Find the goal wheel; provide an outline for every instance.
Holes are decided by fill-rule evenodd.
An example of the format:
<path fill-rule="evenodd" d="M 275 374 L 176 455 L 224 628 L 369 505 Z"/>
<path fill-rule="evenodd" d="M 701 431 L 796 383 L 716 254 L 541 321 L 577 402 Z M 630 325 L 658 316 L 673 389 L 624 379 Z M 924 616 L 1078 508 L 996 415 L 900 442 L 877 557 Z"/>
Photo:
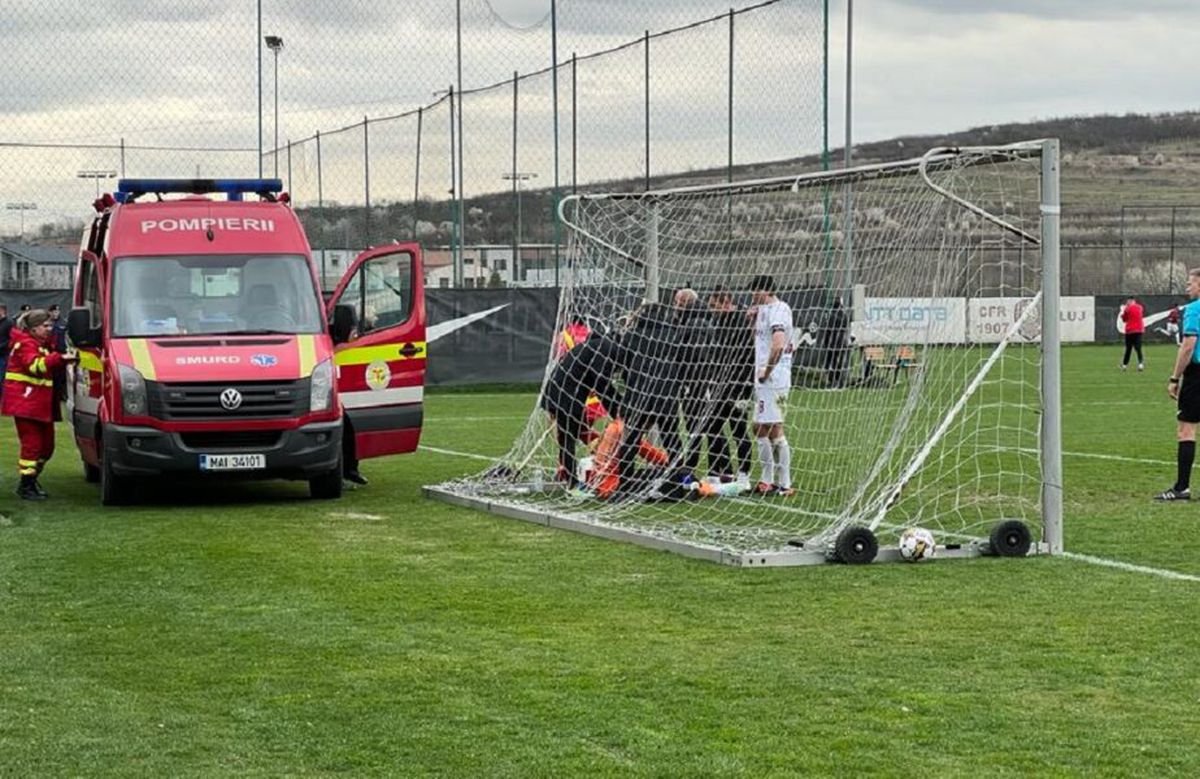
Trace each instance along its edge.
<path fill-rule="evenodd" d="M 1022 522 L 1018 520 L 1008 520 L 999 523 L 993 529 L 990 535 L 990 547 L 993 554 L 1004 557 L 1022 557 L 1027 555 L 1031 547 L 1032 539 L 1028 527 Z"/>
<path fill-rule="evenodd" d="M 849 526 L 840 532 L 835 543 L 834 551 L 836 559 L 842 563 L 852 565 L 867 564 L 873 561 L 878 551 L 878 542 L 872 531 L 865 527 L 859 526 Z"/>

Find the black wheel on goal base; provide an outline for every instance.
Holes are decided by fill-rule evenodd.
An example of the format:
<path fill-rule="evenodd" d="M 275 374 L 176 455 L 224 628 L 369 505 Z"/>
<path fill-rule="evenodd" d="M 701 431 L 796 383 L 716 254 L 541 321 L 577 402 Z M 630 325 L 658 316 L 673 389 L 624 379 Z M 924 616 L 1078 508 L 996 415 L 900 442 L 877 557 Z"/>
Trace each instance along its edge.
<path fill-rule="evenodd" d="M 878 551 L 878 541 L 870 529 L 860 526 L 849 526 L 840 532 L 835 543 L 834 551 L 836 560 L 849 565 L 867 564 L 873 561 Z"/>
<path fill-rule="evenodd" d="M 993 554 L 1004 557 L 1023 557 L 1027 555 L 1031 547 L 1032 539 L 1029 529 L 1024 523 L 1018 520 L 1008 520 L 999 523 L 993 529 L 990 535 L 990 547 Z"/>

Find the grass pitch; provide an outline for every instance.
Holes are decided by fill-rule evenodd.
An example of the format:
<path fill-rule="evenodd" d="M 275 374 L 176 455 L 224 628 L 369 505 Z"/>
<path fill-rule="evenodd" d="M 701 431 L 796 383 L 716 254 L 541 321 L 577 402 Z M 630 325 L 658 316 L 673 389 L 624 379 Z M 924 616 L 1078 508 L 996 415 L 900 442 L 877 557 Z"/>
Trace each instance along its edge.
<path fill-rule="evenodd" d="M 486 464 L 458 454 L 501 455 L 533 406 L 531 395 L 431 395 L 421 454 L 365 464 L 372 483 L 336 502 L 311 502 L 301 484 L 152 485 L 145 505 L 106 511 L 80 475 L 72 445 L 60 428 L 60 450 L 43 481 L 53 500 L 31 507 L 11 497 L 15 467 L 5 474 L 0 504 L 0 775 L 423 775 L 464 776 L 888 774 L 987 775 L 1193 775 L 1200 764 L 1200 684 L 1196 677 L 1200 584 L 1062 559 L 944 561 L 917 565 L 740 570 L 467 511 L 420 498 L 419 487 Z M 1164 392 L 1173 349 L 1152 347 L 1146 374 L 1116 372 L 1117 347 L 1085 347 L 1065 351 L 1066 544 L 1070 551 L 1200 577 L 1196 543 L 1200 504 L 1156 505 L 1148 497 L 1174 480 L 1173 412 Z M 11 423 L 2 423 L 0 453 L 16 461 Z"/>

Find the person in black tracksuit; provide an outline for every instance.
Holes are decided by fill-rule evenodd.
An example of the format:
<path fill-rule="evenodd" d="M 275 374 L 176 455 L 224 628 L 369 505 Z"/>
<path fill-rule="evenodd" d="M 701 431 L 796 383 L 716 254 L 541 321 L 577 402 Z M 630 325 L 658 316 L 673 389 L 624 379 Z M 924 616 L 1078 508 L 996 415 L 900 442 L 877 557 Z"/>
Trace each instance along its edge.
<path fill-rule="evenodd" d="M 639 442 L 654 428 L 659 429 L 669 462 L 678 462 L 682 447 L 679 431 L 678 412 L 681 394 L 681 350 L 679 329 L 673 321 L 670 308 L 660 303 L 647 303 L 637 312 L 631 331 L 625 335 L 623 369 L 626 387 L 621 406 L 625 428 L 619 455 L 620 490 L 625 493 L 638 492 L 648 485 L 647 477 L 637 472 L 635 465 Z"/>
<path fill-rule="evenodd" d="M 673 323 L 676 335 L 676 357 L 680 382 L 679 406 L 684 432 L 682 443 L 686 450 L 683 456 L 684 467 L 693 474 L 698 466 L 705 430 L 708 426 L 711 410 L 710 391 L 711 377 L 714 367 L 709 351 L 710 327 L 708 312 L 699 301 L 697 294 L 692 289 L 682 289 L 675 295 Z"/>
<path fill-rule="evenodd" d="M 718 289 L 709 297 L 711 323 L 708 361 L 717 368 L 710 375 L 711 386 L 709 390 L 711 403 L 705 434 L 709 455 L 709 473 L 727 480 L 733 479 L 735 464 L 730 460 L 729 442 L 723 429 L 727 423 L 737 448 L 736 472 L 749 480 L 752 447 L 749 434 L 748 411 L 753 391 L 754 353 L 752 324 L 746 311 L 737 309 L 728 291 Z"/>
<path fill-rule="evenodd" d="M 577 484 L 577 463 L 576 450 L 585 425 L 586 401 L 594 393 L 614 418 L 618 412 L 613 380 L 615 374 L 625 363 L 624 350 L 620 342 L 608 335 L 592 334 L 586 340 L 567 351 L 556 366 L 544 390 L 540 404 L 554 419 L 559 450 L 558 464 L 562 467 L 566 482 L 573 487 Z"/>
<path fill-rule="evenodd" d="M 848 354 L 850 321 L 840 297 L 835 299 L 824 326 L 820 331 L 819 337 L 823 358 L 823 367 L 828 385 L 837 388 L 844 386 L 849 361 Z"/>

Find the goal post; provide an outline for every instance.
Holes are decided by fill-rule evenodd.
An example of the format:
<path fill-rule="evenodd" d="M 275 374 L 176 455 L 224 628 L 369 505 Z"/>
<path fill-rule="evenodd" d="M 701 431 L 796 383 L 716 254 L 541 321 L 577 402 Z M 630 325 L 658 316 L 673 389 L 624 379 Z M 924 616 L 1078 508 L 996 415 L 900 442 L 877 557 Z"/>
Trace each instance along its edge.
<path fill-rule="evenodd" d="M 427 495 L 508 516 L 736 565 L 786 565 L 895 559 L 900 532 L 915 525 L 933 531 L 942 557 L 1062 552 L 1058 141 L 1040 140 L 1001 146 L 940 148 L 911 159 L 783 177 L 632 193 L 580 194 L 564 199 L 559 210 L 568 232 L 567 268 L 539 399 L 508 453 L 480 473 L 426 488 Z M 827 192 L 853 186 L 854 201 L 829 199 Z"/>

